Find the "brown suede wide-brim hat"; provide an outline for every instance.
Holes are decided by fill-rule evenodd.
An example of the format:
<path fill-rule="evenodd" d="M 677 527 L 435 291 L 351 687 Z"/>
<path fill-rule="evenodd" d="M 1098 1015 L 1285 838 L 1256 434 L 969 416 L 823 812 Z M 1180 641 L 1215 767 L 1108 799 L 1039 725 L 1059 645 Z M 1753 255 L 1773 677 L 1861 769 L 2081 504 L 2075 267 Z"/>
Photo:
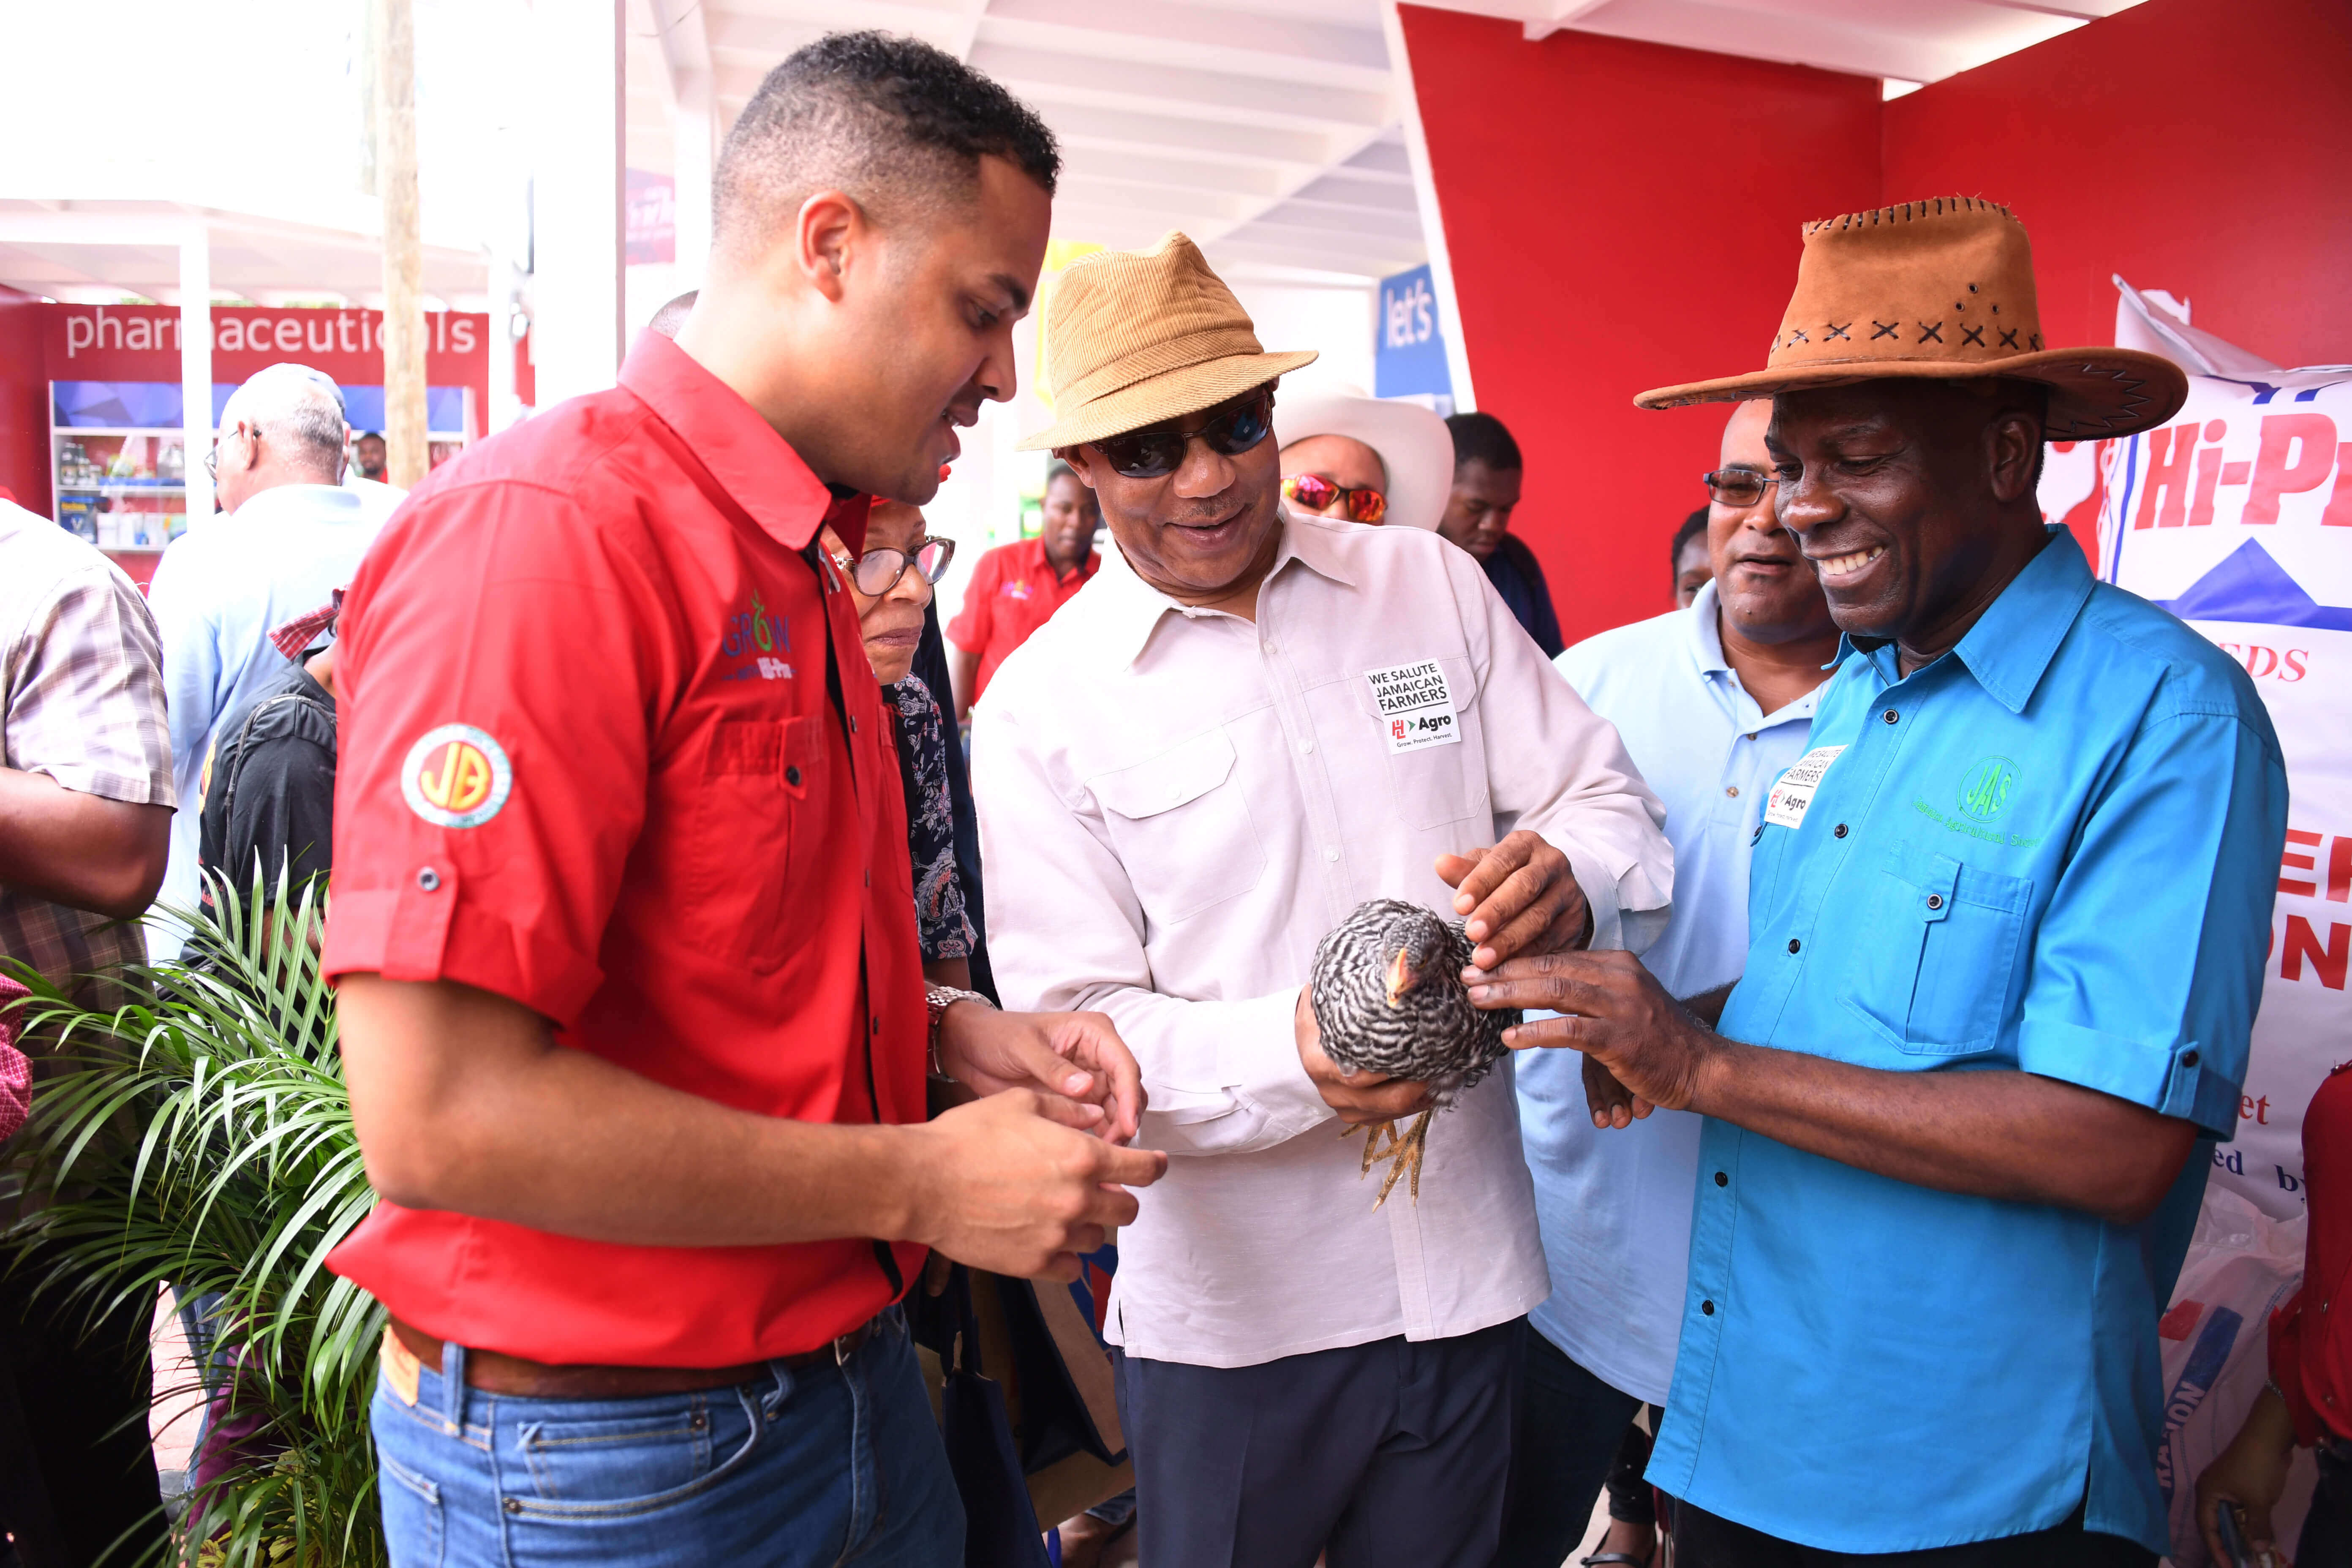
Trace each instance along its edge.
<path fill-rule="evenodd" d="M 1806 226 L 1796 289 L 1762 371 L 1646 391 L 1633 401 L 1649 409 L 1748 399 L 1884 378 L 1966 379 L 2010 376 L 2049 387 L 2046 440 L 2085 440 L 2124 436 L 2159 426 L 2181 407 L 2189 393 L 2184 372 L 2154 354 L 2112 347 L 2048 350 L 2042 336 L 2029 239 L 2024 226 L 2004 207 L 1984 200 L 1954 196 L 1832 217 Z"/>
<path fill-rule="evenodd" d="M 1318 359 L 1316 351 L 1265 352 L 1245 310 L 1186 235 L 1171 230 L 1148 252 L 1099 251 L 1074 262 L 1053 286 L 1045 303 L 1044 378 L 1056 416 L 1049 428 L 1016 442 L 1019 451 L 1071 447 L 1138 429 L 1214 405 Z"/>

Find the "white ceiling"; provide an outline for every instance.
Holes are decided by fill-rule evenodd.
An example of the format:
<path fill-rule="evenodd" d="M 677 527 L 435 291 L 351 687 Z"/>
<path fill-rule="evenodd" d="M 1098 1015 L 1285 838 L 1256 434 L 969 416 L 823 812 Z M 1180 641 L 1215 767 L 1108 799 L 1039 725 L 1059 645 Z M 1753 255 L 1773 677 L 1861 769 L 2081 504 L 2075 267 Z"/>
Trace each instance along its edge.
<path fill-rule="evenodd" d="M 673 167 L 670 108 L 685 77 L 706 72 L 723 132 L 769 68 L 828 30 L 864 26 L 923 37 L 985 70 L 1037 108 L 1060 138 L 1067 163 L 1055 212 L 1057 237 L 1123 247 L 1144 246 L 1170 226 L 1185 229 L 1230 273 L 1275 279 L 1376 279 L 1425 258 L 1379 0 L 629 0 L 628 150 L 632 165 L 662 172 Z M 1444 7 L 1520 22 L 1531 41 L 1560 27 L 1887 78 L 1890 92 L 1946 77 L 2126 8 L 2137 0 L 1437 0 Z"/>

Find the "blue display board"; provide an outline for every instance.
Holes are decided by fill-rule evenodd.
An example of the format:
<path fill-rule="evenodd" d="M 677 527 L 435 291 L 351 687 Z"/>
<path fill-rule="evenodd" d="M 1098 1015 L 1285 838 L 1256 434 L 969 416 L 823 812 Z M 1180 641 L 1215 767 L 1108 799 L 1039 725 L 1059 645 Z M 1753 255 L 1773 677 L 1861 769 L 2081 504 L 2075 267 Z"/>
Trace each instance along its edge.
<path fill-rule="evenodd" d="M 1375 335 L 1375 395 L 1381 397 L 1433 394 L 1451 397 L 1453 391 L 1431 267 L 1424 265 L 1381 280 Z"/>
<path fill-rule="evenodd" d="M 182 424 L 182 388 L 177 383 L 59 381 L 51 383 L 56 424 L 60 427 L 158 429 L 177 429 Z M 459 436 L 465 431 L 463 387 L 434 386 L 427 389 L 427 427 L 434 436 Z M 384 401 L 382 385 L 350 385 L 342 387 L 348 422 L 356 432 L 383 430 Z M 235 384 L 213 384 L 213 413 L 215 428 Z"/>

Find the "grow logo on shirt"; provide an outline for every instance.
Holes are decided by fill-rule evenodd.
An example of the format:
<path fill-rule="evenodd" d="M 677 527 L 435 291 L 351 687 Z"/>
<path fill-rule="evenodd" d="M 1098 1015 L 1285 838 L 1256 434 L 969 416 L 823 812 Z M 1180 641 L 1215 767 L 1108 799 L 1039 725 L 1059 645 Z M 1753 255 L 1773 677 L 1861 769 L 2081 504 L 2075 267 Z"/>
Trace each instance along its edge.
<path fill-rule="evenodd" d="M 788 622 L 769 613 L 759 592 L 754 588 L 747 610 L 726 617 L 719 651 L 721 658 L 740 661 L 720 679 L 793 679 L 793 668 L 783 656 L 790 652 Z"/>

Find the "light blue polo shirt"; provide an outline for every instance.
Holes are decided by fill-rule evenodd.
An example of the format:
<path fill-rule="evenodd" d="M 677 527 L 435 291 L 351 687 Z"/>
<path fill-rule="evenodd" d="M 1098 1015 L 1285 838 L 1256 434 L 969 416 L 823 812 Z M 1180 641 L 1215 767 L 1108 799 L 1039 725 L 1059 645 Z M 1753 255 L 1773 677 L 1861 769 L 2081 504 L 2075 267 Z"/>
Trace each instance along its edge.
<path fill-rule="evenodd" d="M 1706 584 L 1691 607 L 1599 634 L 1564 651 L 1554 662 L 1597 714 L 1615 725 L 1636 767 L 1667 808 L 1664 830 L 1675 851 L 1675 895 L 1670 921 L 1643 961 L 1674 995 L 1689 996 L 1738 978 L 1747 954 L 1749 844 L 1767 787 L 1803 752 L 1819 690 L 1765 715 L 1722 656 L 1716 584 Z M 1622 1131 L 1593 1128 L 1577 1051 L 1544 1048 L 1514 1058 L 1522 1132 L 1553 1294 L 1529 1313 L 1531 1325 L 1567 1355 L 1616 1389 L 1662 1405 L 1674 1371 L 1702 1121 L 1692 1113 L 1662 1110 Z"/>
<path fill-rule="evenodd" d="M 1949 655 L 1902 679 L 1893 647 L 1849 648 L 1822 701 L 1806 758 L 1840 746 L 1794 827 L 1765 820 L 1752 862 L 1749 955 L 1720 1025 L 1727 1037 L 1896 1072 L 2015 1068 L 2080 1084 L 2231 1135 L 2259 992 L 2288 796 L 2282 756 L 2265 710 L 2243 670 L 2168 614 L 2092 576 L 2076 542 L 2061 529 Z M 2210 1164 L 2200 1146 L 2154 1216 L 2126 1227 L 2075 1211 L 1942 1193 L 1864 1172 L 1709 1118 L 1705 1124 L 1678 1363 L 1648 1479 L 1672 1495 L 1769 1535 L 1849 1553 L 1924 1549 L 2051 1528 L 2087 1500 L 2086 1527 L 2168 1548 L 2154 1460 L 2162 1421 L 2157 1326 L 2185 1250 Z M 1807 769 L 1802 762 L 1773 787 L 1776 805 Z"/>

